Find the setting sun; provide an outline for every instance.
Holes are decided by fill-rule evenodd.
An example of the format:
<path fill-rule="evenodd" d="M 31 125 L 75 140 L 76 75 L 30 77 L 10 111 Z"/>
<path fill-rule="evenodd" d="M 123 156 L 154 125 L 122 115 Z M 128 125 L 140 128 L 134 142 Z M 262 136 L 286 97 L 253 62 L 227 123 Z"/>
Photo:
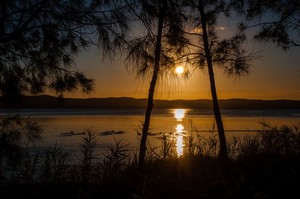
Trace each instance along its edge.
<path fill-rule="evenodd" d="M 178 74 L 182 74 L 184 72 L 184 68 L 181 66 L 177 66 L 175 70 L 176 73 Z"/>

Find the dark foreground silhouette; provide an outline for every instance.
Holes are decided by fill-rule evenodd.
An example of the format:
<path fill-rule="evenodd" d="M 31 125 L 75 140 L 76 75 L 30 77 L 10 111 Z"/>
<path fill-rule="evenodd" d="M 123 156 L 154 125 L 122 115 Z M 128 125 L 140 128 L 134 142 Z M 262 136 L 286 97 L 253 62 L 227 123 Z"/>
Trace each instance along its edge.
<path fill-rule="evenodd" d="M 187 138 L 185 151 L 183 157 L 177 157 L 174 147 L 174 143 L 170 140 L 164 139 L 161 147 L 157 148 L 148 147 L 146 162 L 146 174 L 142 197 L 148 199 L 165 198 L 179 199 L 200 198 L 299 198 L 300 172 L 300 132 L 299 126 L 291 127 L 283 126 L 281 127 L 266 127 L 255 136 L 247 137 L 243 139 L 234 138 L 228 142 L 228 152 L 229 160 L 221 160 L 217 158 L 218 143 L 215 134 L 207 138 L 199 136 L 194 138 Z M 0 185 L 1 199 L 10 198 L 124 198 L 138 198 L 139 191 L 136 180 L 137 172 L 137 154 L 129 145 L 121 141 L 116 140 L 115 144 L 108 146 L 105 154 L 100 157 L 94 151 L 97 144 L 97 134 L 87 131 L 82 137 L 82 143 L 80 147 L 80 154 L 75 157 L 61 146 L 55 146 L 43 149 L 23 147 L 6 148 L 2 132 L 1 137 L 1 172 Z"/>

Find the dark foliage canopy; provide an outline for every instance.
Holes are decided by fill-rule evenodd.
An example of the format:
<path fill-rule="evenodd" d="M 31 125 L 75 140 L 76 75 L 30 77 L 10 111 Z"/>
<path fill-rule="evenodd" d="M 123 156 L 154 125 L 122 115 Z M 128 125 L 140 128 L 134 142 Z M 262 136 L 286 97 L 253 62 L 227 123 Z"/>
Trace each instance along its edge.
<path fill-rule="evenodd" d="M 241 24 L 241 29 L 243 30 L 251 28 L 256 28 L 254 38 L 260 41 L 271 42 L 275 43 L 279 47 L 280 47 L 284 50 L 294 47 L 299 47 L 300 45 L 300 4 L 299 0 L 246 0 L 242 1 L 233 1 L 233 3 L 236 7 L 236 10 L 242 14 L 246 14 L 246 18 L 245 22 Z"/>
<path fill-rule="evenodd" d="M 127 29 L 126 16 L 122 14 L 121 9 L 115 9 L 121 5 L 113 1 L 102 1 L 92 0 L 88 1 L 74 0 L 53 1 L 43 0 L 1 0 L 0 6 L 0 93 L 10 99 L 15 99 L 22 94 L 27 93 L 36 94 L 41 93 L 50 88 L 60 94 L 67 91 L 71 92 L 79 88 L 84 92 L 89 93 L 93 88 L 93 80 L 86 78 L 85 75 L 76 70 L 73 60 L 74 56 L 78 54 L 81 49 L 86 47 L 91 44 L 96 44 L 103 47 L 105 51 L 112 50 L 114 46 L 119 45 L 124 35 L 123 31 Z"/>
<path fill-rule="evenodd" d="M 131 37 L 126 46 L 126 51 L 128 67 L 140 77 L 149 76 L 153 73 L 156 54 L 155 55 L 155 50 L 158 44 L 157 41 L 157 30 L 159 18 L 161 14 L 160 11 L 163 5 L 163 1 L 155 0 L 148 1 L 144 0 L 133 1 L 133 3 L 129 6 L 131 9 L 131 16 L 136 23 L 135 24 L 141 31 Z M 167 0 L 165 4 L 161 41 L 160 59 L 159 74 L 161 78 L 172 74 L 176 65 L 176 55 L 178 56 L 184 49 L 186 41 L 181 30 L 184 28 L 183 23 L 186 19 L 183 14 L 182 5 L 183 1 Z"/>

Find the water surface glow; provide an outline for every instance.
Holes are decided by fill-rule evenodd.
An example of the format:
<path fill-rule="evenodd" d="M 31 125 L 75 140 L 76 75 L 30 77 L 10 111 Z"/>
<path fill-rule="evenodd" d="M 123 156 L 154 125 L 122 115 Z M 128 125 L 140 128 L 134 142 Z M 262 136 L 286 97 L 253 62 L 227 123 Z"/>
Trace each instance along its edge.
<path fill-rule="evenodd" d="M 184 146 L 185 146 L 184 142 L 183 135 L 179 134 L 181 135 L 177 135 L 176 140 L 176 148 L 177 156 L 179 157 L 183 155 Z"/>
<path fill-rule="evenodd" d="M 53 146 L 57 144 L 73 151 L 80 151 L 79 147 L 82 141 L 82 133 L 88 130 L 94 132 L 97 137 L 97 143 L 96 153 L 103 154 L 107 145 L 114 145 L 116 140 L 124 142 L 132 146 L 137 152 L 140 141 L 141 123 L 144 119 L 144 109 L 23 109 L 19 111 L 19 115 L 26 118 L 29 116 L 43 128 L 43 142 L 38 145 L 45 147 Z M 183 154 L 185 149 L 188 145 L 187 136 L 210 136 L 214 128 L 214 117 L 210 110 L 194 109 L 155 109 L 151 117 L 151 131 L 158 134 L 155 136 L 149 136 L 149 142 L 152 146 L 161 147 L 161 139 L 156 138 L 166 133 L 173 146 L 173 150 L 179 157 Z M 227 140 L 231 140 L 233 136 L 242 138 L 242 137 L 256 134 L 257 131 L 262 129 L 261 122 L 277 127 L 284 125 L 293 126 L 300 123 L 300 109 L 293 110 L 222 110 L 223 122 Z M 120 134 L 101 136 L 103 132 L 112 131 L 124 131 L 126 133 Z M 4 109 L 0 109 L 0 115 L 4 116 L 11 113 Z M 61 136 L 61 133 L 74 132 L 74 136 Z"/>
<path fill-rule="evenodd" d="M 175 109 L 174 112 L 174 116 L 177 120 L 178 121 L 182 121 L 182 120 L 185 116 L 186 110 L 184 109 Z"/>
<path fill-rule="evenodd" d="M 176 132 L 175 130 L 174 138 L 176 143 L 176 152 L 178 157 L 182 156 L 183 155 L 184 147 L 185 147 L 184 140 L 184 132 L 185 126 L 184 128 L 183 120 L 185 116 L 186 110 L 184 109 L 175 109 L 174 112 L 174 118 L 176 119 L 177 123 L 176 127 L 175 128 Z"/>
<path fill-rule="evenodd" d="M 183 132 L 184 128 L 185 127 L 181 124 L 177 124 L 176 128 L 174 129 L 176 129 L 176 133 L 179 134 L 181 134 Z"/>

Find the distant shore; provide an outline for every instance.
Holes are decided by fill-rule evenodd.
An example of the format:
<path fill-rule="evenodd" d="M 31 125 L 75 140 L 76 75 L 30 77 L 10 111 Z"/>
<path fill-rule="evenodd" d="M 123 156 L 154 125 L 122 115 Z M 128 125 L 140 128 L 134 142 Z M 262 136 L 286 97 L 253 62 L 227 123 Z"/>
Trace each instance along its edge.
<path fill-rule="evenodd" d="M 46 95 L 40 95 L 38 96 L 23 96 L 20 102 L 16 104 L 11 104 L 0 98 L 0 108 L 146 108 L 147 103 L 147 99 L 141 99 L 125 97 L 95 98 L 62 98 Z M 219 100 L 220 108 L 223 109 L 300 109 L 300 100 L 270 100 L 248 99 L 223 99 Z M 212 109 L 212 101 L 207 99 L 200 99 L 196 100 L 154 100 L 154 108 L 187 108 L 208 109 Z"/>

